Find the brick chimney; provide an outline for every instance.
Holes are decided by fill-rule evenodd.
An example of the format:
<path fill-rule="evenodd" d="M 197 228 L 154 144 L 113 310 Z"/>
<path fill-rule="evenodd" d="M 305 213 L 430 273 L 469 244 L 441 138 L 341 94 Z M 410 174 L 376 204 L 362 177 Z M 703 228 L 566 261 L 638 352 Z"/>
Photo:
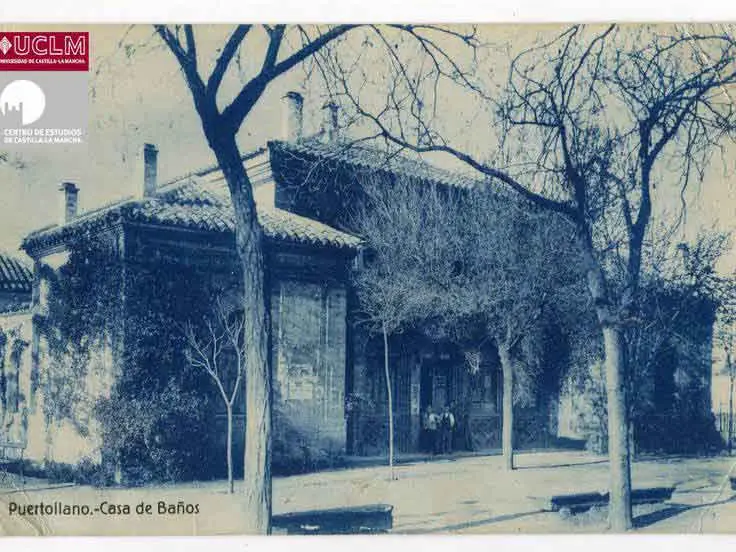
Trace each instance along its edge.
<path fill-rule="evenodd" d="M 336 140 L 338 135 L 338 116 L 339 106 L 334 101 L 330 100 L 322 106 L 323 114 L 323 119 L 322 130 L 324 134 L 324 139 L 329 142 L 332 142 Z"/>
<path fill-rule="evenodd" d="M 282 134 L 283 139 L 289 141 L 296 141 L 303 137 L 303 96 L 299 93 L 295 91 L 289 91 L 283 97 Z"/>
<path fill-rule="evenodd" d="M 157 162 L 158 150 L 154 144 L 145 143 L 143 147 L 142 158 L 142 173 L 137 177 L 140 178 L 139 184 L 139 197 L 150 197 L 155 193 L 157 186 Z"/>
<path fill-rule="evenodd" d="M 63 225 L 68 223 L 75 219 L 78 213 L 78 188 L 73 182 L 64 182 L 59 185 L 60 199 L 60 217 L 59 224 Z"/>

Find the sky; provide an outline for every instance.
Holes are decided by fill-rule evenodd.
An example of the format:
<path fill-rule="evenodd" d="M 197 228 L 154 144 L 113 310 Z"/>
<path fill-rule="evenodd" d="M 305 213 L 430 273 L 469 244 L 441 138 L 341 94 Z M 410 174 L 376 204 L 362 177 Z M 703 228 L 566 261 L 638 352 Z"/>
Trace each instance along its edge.
<path fill-rule="evenodd" d="M 89 75 L 89 139 L 88 144 L 11 153 L 11 164 L 0 167 L 0 249 L 16 250 L 23 236 L 35 229 L 56 222 L 58 208 L 58 185 L 63 181 L 74 181 L 79 188 L 80 211 L 84 211 L 132 194 L 136 186 L 143 143 L 155 143 L 159 150 L 159 178 L 162 182 L 214 163 L 193 107 L 193 103 L 173 57 L 153 33 L 150 25 L 135 26 L 130 32 L 127 26 L 89 26 L 91 37 L 91 69 Z M 281 98 L 288 89 L 301 87 L 302 72 L 295 72 L 273 84 L 249 119 L 239 136 L 240 146 L 245 150 L 262 146 L 267 140 L 281 137 Z M 215 45 L 223 34 L 201 32 L 202 50 L 208 45 L 210 35 Z M 307 111 L 305 125 L 316 128 L 321 114 Z M 223 92 L 234 90 L 238 83 L 231 79 L 223 84 Z M 3 26 L 2 30 L 21 30 L 29 26 Z M 136 45 L 135 53 L 124 45 Z"/>
<path fill-rule="evenodd" d="M 207 146 L 189 94 L 174 58 L 154 33 L 151 25 L 86 27 L 91 36 L 91 69 L 89 75 L 89 139 L 87 144 L 30 151 L 11 156 L 12 163 L 0 166 L 0 249 L 16 251 L 24 235 L 33 230 L 55 222 L 58 210 L 58 184 L 63 181 L 74 181 L 80 189 L 80 210 L 84 211 L 132 194 L 136 187 L 140 168 L 139 155 L 145 142 L 155 143 L 159 150 L 159 180 L 165 181 L 213 163 L 214 159 Z M 282 135 L 282 97 L 287 91 L 296 89 L 305 93 L 305 131 L 316 131 L 320 123 L 324 91 L 312 82 L 305 82 L 305 71 L 298 68 L 272 84 L 243 127 L 238 138 L 242 150 L 254 149 Z M 689 205 L 684 238 L 701 226 L 728 229 L 732 227 L 736 206 L 736 186 L 730 176 L 715 166 L 702 186 L 688 192 Z M 468 142 L 483 143 L 486 128 L 476 112 L 451 98 L 446 103 L 445 122 L 461 121 L 467 125 L 459 134 Z M 540 32 L 549 32 L 549 27 L 485 27 L 482 31 L 501 45 L 512 39 L 513 48 L 532 42 Z M 197 26 L 198 47 L 205 69 L 230 30 L 229 26 Z M 223 82 L 221 99 L 226 99 L 239 90 L 239 73 L 234 69 Z M 670 205 L 680 200 L 671 188 L 656 191 L 658 204 Z M 736 268 L 736 254 L 733 250 L 722 263 L 721 269 L 730 271 Z M 243 57 L 240 70 L 245 73 L 253 69 Z M 499 61 L 498 66 L 489 70 L 504 74 L 504 61 Z M 33 29 L 28 26 L 6 26 L 2 30 Z M 442 164 L 446 161 L 433 158 L 433 162 Z M 254 47 L 263 46 L 254 39 Z"/>

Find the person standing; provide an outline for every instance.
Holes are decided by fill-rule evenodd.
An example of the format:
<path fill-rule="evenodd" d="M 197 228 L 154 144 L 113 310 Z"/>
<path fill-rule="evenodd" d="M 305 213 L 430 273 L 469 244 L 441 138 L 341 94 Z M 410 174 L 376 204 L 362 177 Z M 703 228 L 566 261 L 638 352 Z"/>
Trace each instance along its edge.
<path fill-rule="evenodd" d="M 423 427 L 424 441 L 423 446 L 423 450 L 435 454 L 438 452 L 438 430 L 439 420 L 437 414 L 434 413 L 431 405 L 429 405 L 425 411 Z"/>
<path fill-rule="evenodd" d="M 452 452 L 452 436 L 455 425 L 455 418 L 451 410 L 449 405 L 445 405 L 442 415 L 440 417 L 440 426 L 441 452 L 444 454 L 448 454 Z"/>

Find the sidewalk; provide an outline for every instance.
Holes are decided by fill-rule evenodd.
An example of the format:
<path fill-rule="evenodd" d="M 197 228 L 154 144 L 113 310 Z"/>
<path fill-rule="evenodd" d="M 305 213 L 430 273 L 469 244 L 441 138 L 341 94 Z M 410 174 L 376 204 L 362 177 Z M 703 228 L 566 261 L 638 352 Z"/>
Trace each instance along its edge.
<path fill-rule="evenodd" d="M 458 451 L 447 454 L 437 454 L 417 452 L 407 453 L 395 453 L 394 465 L 400 465 L 466 458 L 493 456 L 497 456 L 501 454 L 501 449 L 488 449 L 490 450 L 472 451 Z M 350 469 L 384 466 L 388 464 L 387 454 L 375 456 L 345 456 L 345 468 Z"/>
<path fill-rule="evenodd" d="M 395 467 L 393 481 L 386 465 L 300 475 L 274 479 L 273 492 L 274 513 L 386 503 L 394 506 L 394 533 L 558 533 L 601 532 L 606 530 L 606 509 L 568 517 L 546 511 L 549 498 L 554 494 L 605 491 L 608 486 L 608 464 L 605 458 L 584 453 L 567 451 L 517 454 L 517 470 L 505 472 L 501 456 L 475 456 L 444 458 L 429 462 L 404 463 Z M 0 534 L 105 535 L 204 535 L 243 534 L 242 494 L 227 495 L 224 481 L 215 481 L 132 489 L 98 489 L 81 486 L 0 495 Z M 736 532 L 736 505 L 727 478 L 733 457 L 645 459 L 634 463 L 632 469 L 634 487 L 677 486 L 670 503 L 635 508 L 637 530 L 648 532 Z M 7 503 L 10 499 L 31 503 L 57 501 L 69 504 L 97 504 L 104 500 L 111 503 L 132 505 L 157 502 L 198 504 L 198 515 L 54 517 L 39 519 L 7 518 Z"/>
<path fill-rule="evenodd" d="M 439 454 L 423 452 L 395 453 L 394 464 L 397 465 L 467 458 L 500 456 L 503 451 L 499 448 L 468 451 L 464 450 L 454 451 L 448 454 Z M 357 456 L 349 455 L 345 457 L 345 465 L 349 469 L 382 466 L 386 466 L 388 462 L 387 458 L 388 453 L 375 456 Z M 554 453 L 567 454 L 586 454 L 582 448 L 568 447 L 554 448 L 550 447 L 519 449 L 516 454 Z"/>
<path fill-rule="evenodd" d="M 606 458 L 584 452 L 555 452 L 523 453 L 517 455 L 517 470 L 507 473 L 499 456 L 447 458 L 425 463 L 399 465 L 394 469 L 398 480 L 390 481 L 388 467 L 376 467 L 291 477 L 275 481 L 274 509 L 280 511 L 359 505 L 383 502 L 394 505 L 394 531 L 401 533 L 521 533 L 600 532 L 606 530 L 606 511 L 595 511 L 565 519 L 559 514 L 545 511 L 549 498 L 555 494 L 607 491 L 608 484 L 608 464 Z M 718 495 L 733 460 L 726 457 L 706 458 L 674 458 L 643 459 L 633 464 L 632 473 L 634 487 L 677 486 L 670 504 L 637 507 L 634 512 L 641 530 L 678 532 L 699 530 L 681 515 L 695 516 L 697 511 L 733 509 L 730 487 Z M 736 530 L 736 524 L 720 525 L 717 518 L 705 531 Z M 713 506 L 702 506 L 722 502 Z"/>

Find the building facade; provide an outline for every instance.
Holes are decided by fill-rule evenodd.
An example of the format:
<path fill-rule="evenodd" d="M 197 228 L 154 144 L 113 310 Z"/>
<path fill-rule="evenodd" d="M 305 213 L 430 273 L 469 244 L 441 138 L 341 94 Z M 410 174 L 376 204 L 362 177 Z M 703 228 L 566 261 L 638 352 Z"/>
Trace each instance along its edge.
<path fill-rule="evenodd" d="M 202 477 L 182 465 L 206 466 L 208 451 L 224 449 L 225 417 L 213 384 L 188 361 L 182 326 L 206 318 L 216 296 L 233 301 L 241 291 L 232 208 L 222 172 L 214 166 L 162 184 L 157 181 L 157 149 L 147 144 L 142 154 L 143 174 L 135 195 L 90 212 L 78 213 L 78 188 L 70 182 L 60 185 L 61 205 L 58 222 L 28 235 L 22 245 L 34 269 L 0 256 L 0 326 L 8 344 L 4 347 L 3 438 L 26 442 L 26 457 L 37 463 L 102 464 L 134 468 L 140 455 L 166 459 L 172 470 L 159 477 Z M 357 143 L 341 142 L 333 130 L 304 139 L 299 128 L 290 129 L 290 140 L 268 142 L 266 147 L 244 155 L 243 162 L 254 189 L 259 221 L 265 233 L 272 343 L 271 365 L 274 385 L 274 462 L 277 473 L 327 467 L 346 455 L 385 456 L 388 432 L 387 399 L 382 343 L 358 322 L 359 303 L 351 286 L 351 271 L 361 269 L 363 242 L 351 229 L 351 212 L 363 199 L 362 178 L 405 178 L 414 182 L 468 190 L 479 183 L 466 176 L 444 171 L 402 155 L 389 156 Z M 389 337 L 397 451 L 414 452 L 422 449 L 422 418 L 428 407 L 438 410 L 450 404 L 465 437 L 454 443 L 457 449 L 498 450 L 501 440 L 501 380 L 499 359 L 491 344 L 472 355 L 442 337 L 432 338 L 419 331 Z M 559 446 L 559 437 L 586 438 L 577 421 L 584 406 L 571 407 L 570 390 L 565 391 L 566 363 L 564 336 L 549 333 L 545 377 L 516 417 L 516 443 L 523 447 Z M 235 456 L 242 457 L 244 413 L 242 398 L 235 405 Z M 163 403 L 169 409 L 157 420 L 148 414 Z M 298 98 L 289 95 L 291 114 L 301 108 Z"/>

